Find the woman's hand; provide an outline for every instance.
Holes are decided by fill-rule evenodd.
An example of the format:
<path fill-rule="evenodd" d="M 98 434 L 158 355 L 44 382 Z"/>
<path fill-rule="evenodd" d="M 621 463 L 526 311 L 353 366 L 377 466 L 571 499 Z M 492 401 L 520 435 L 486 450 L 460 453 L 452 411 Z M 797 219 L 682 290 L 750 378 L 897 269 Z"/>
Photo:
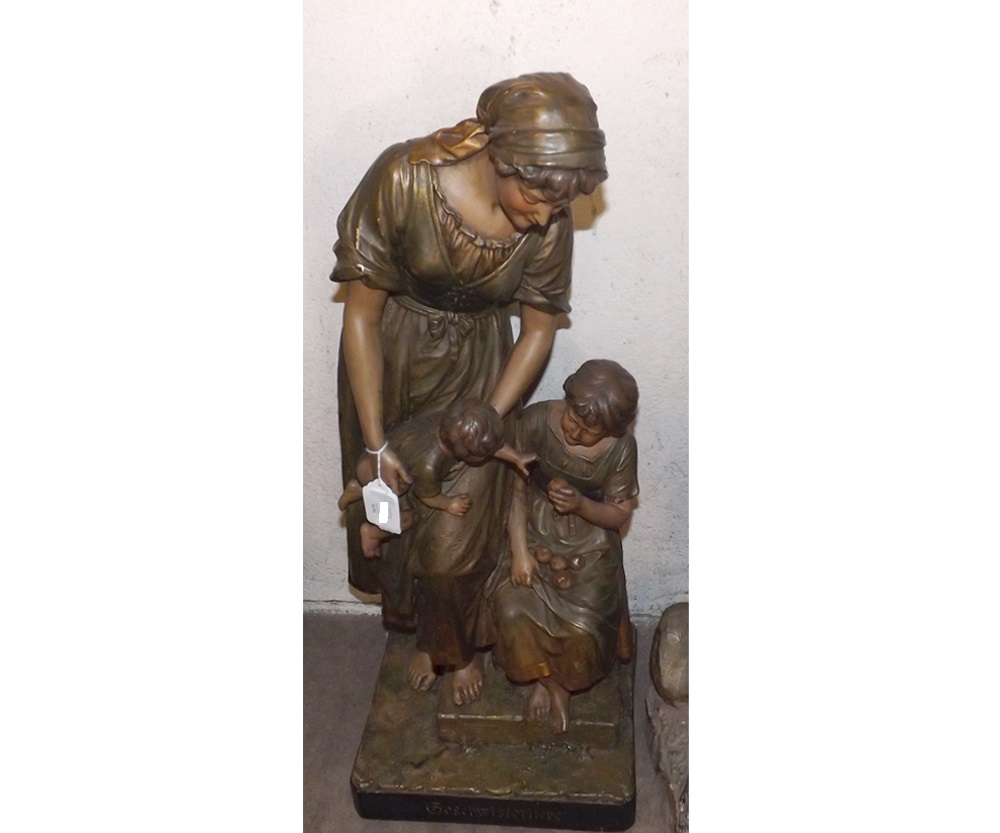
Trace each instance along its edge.
<path fill-rule="evenodd" d="M 550 503 L 559 514 L 577 514 L 583 500 L 582 494 L 563 479 L 558 477 L 551 480 L 548 487 L 547 496 Z"/>
<path fill-rule="evenodd" d="M 403 494 L 412 483 L 412 478 L 391 448 L 387 447 L 380 455 L 366 453 L 365 458 L 357 468 L 357 476 L 360 483 L 364 485 L 376 478 L 380 467 L 381 478 L 397 496 Z"/>

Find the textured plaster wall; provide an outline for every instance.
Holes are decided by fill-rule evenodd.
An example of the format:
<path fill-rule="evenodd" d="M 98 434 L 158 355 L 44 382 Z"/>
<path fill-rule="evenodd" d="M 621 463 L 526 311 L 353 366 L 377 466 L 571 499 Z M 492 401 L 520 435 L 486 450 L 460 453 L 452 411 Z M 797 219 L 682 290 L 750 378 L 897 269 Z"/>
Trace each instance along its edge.
<path fill-rule="evenodd" d="M 533 71 L 568 71 L 591 89 L 607 139 L 609 178 L 593 197 L 577 199 L 572 314 L 557 336 L 551 360 L 531 400 L 560 397 L 562 380 L 587 357 L 615 358 L 636 376 L 640 389 L 640 411 L 635 430 L 640 451 L 640 504 L 624 542 L 632 612 L 658 614 L 667 604 L 687 598 L 688 505 L 687 150 L 687 11 L 684 0 L 645 0 L 616 4 L 593 0 L 542 3 L 519 0 L 485 0 L 455 4 L 370 0 L 363 4 L 306 0 L 304 8 L 304 273 L 305 601 L 353 603 L 346 580 L 346 549 L 336 504 L 341 485 L 334 375 L 343 307 L 333 299 L 338 287 L 329 281 L 337 215 L 377 153 L 393 142 L 425 134 L 473 115 L 480 91 L 494 81 Z"/>

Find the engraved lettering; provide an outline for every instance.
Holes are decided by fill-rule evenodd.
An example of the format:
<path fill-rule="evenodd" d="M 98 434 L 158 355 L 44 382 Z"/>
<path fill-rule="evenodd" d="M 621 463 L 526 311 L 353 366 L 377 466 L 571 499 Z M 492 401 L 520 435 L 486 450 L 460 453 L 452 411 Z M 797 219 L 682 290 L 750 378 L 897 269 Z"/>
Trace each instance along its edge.
<path fill-rule="evenodd" d="M 432 801 L 425 805 L 426 815 L 431 818 L 446 817 L 464 819 L 487 819 L 501 821 L 544 821 L 554 823 L 563 823 L 564 814 L 551 808 L 533 807 L 522 808 L 491 805 L 454 805 L 438 801 Z"/>

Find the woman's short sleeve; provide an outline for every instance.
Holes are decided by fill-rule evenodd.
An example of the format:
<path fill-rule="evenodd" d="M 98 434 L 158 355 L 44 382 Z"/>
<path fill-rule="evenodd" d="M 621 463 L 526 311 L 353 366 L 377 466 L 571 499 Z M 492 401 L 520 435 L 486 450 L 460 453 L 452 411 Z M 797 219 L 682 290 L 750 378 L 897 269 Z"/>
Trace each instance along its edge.
<path fill-rule="evenodd" d="M 549 225 L 537 252 L 525 269 L 521 283 L 514 295 L 515 300 L 553 314 L 570 311 L 569 296 L 570 292 L 573 237 L 573 224 L 571 212 L 567 209 Z"/>
<path fill-rule="evenodd" d="M 372 288 L 393 292 L 405 290 L 405 281 L 393 258 L 408 214 L 413 179 L 412 169 L 406 160 L 406 145 L 393 145 L 379 157 L 366 174 L 338 218 L 338 240 L 335 245 L 336 265 L 330 277 L 332 281 L 343 282 L 359 279 Z"/>

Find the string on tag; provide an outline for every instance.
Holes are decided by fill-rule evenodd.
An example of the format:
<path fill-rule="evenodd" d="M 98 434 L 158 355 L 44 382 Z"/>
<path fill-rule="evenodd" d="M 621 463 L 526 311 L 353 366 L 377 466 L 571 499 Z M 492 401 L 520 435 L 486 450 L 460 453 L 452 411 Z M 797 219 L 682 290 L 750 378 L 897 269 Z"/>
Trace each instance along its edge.
<path fill-rule="evenodd" d="M 370 454 L 375 454 L 377 457 L 377 477 L 381 482 L 381 454 L 385 451 L 388 446 L 388 440 L 386 440 L 381 448 L 376 451 L 370 450 L 366 445 L 365 450 Z"/>

